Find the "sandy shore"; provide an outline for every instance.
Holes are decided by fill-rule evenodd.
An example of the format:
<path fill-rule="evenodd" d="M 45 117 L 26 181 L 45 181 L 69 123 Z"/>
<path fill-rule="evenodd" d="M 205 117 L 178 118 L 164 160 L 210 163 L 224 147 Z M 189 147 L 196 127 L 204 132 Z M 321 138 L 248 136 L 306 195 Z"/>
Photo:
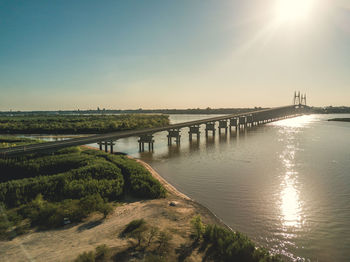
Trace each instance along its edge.
<path fill-rule="evenodd" d="M 105 244 L 115 250 L 125 250 L 130 244 L 127 239 L 123 239 L 118 237 L 120 233 L 129 222 L 133 220 L 142 218 L 146 220 L 149 225 L 157 226 L 161 230 L 165 230 L 171 233 L 173 237 L 171 241 L 172 249 L 169 253 L 169 261 L 175 260 L 176 254 L 176 250 L 180 245 L 189 243 L 191 231 L 190 221 L 197 213 L 201 216 L 204 223 L 217 224 L 225 226 L 214 214 L 179 191 L 158 174 L 151 166 L 140 160 L 134 159 L 150 171 L 152 175 L 162 183 L 168 192 L 167 197 L 163 199 L 145 200 L 134 200 L 115 207 L 113 213 L 103 220 L 100 215 L 94 214 L 82 223 L 69 225 L 56 230 L 51 230 L 34 232 L 17 237 L 10 241 L 0 241 L 0 261 L 72 261 L 80 254 L 85 251 L 92 251 L 97 245 Z M 202 261 L 203 254 L 195 250 L 188 257 L 189 261 Z M 175 206 L 169 206 L 171 202 L 175 203 Z M 142 261 L 137 259 L 133 258 L 134 261 Z"/>

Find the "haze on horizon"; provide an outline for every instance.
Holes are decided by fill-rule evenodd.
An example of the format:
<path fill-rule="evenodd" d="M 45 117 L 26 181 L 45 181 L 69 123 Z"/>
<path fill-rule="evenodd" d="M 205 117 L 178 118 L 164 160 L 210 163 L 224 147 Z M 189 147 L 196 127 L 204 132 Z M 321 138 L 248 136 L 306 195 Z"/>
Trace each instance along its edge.
<path fill-rule="evenodd" d="M 298 90 L 307 93 L 309 104 L 314 106 L 339 105 L 350 106 L 350 3 L 345 0 L 224 0 L 220 1 L 206 0 L 94 1 L 90 0 L 64 1 L 4 1 L 0 0 L 0 110 L 39 110 L 108 108 L 113 109 L 146 108 L 181 108 L 278 106 L 291 104 L 294 91 Z"/>

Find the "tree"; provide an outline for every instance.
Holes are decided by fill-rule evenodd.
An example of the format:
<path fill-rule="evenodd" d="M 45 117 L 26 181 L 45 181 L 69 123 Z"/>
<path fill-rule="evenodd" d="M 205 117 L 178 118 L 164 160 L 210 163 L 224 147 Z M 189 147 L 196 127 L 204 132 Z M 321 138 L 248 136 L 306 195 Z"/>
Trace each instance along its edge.
<path fill-rule="evenodd" d="M 157 227 L 151 227 L 148 233 L 148 238 L 147 247 L 150 246 L 152 240 L 156 237 L 159 232 L 159 228 Z"/>
<path fill-rule="evenodd" d="M 159 244 L 158 249 L 159 253 L 162 253 L 169 249 L 170 243 L 171 238 L 172 240 L 172 235 L 170 235 L 170 233 L 166 231 L 162 231 L 159 233 L 158 242 Z"/>
<path fill-rule="evenodd" d="M 191 221 L 191 224 L 194 232 L 193 233 L 195 240 L 195 241 L 199 241 L 205 230 L 205 228 L 204 224 L 203 224 L 200 216 L 198 215 L 196 216 L 194 216 Z"/>

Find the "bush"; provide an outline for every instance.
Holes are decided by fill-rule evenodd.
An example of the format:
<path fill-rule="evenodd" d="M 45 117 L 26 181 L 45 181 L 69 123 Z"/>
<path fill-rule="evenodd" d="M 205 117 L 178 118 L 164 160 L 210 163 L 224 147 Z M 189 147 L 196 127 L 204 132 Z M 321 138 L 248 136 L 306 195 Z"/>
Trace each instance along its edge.
<path fill-rule="evenodd" d="M 106 261 L 110 256 L 110 248 L 105 245 L 100 245 L 96 247 L 95 252 L 93 251 L 88 252 L 84 252 L 77 257 L 74 261 L 75 262 L 89 262 L 102 261 Z"/>
<path fill-rule="evenodd" d="M 166 231 L 162 231 L 159 233 L 158 240 L 159 245 L 158 248 L 158 252 L 161 254 L 165 252 L 169 249 L 170 245 L 170 242 L 172 238 L 172 234 L 171 236 L 170 233 Z"/>
<path fill-rule="evenodd" d="M 252 241 L 242 234 L 238 232 L 233 232 L 227 229 L 214 225 L 207 225 L 204 232 L 203 237 L 205 245 L 212 247 L 208 248 L 207 255 L 208 257 L 215 258 L 216 261 L 232 261 L 253 262 L 257 262 L 261 261 L 268 262 L 272 262 L 283 261 L 277 256 L 272 256 L 265 250 L 260 248 L 256 248 Z"/>
<path fill-rule="evenodd" d="M 121 235 L 124 237 L 130 234 L 134 231 L 146 225 L 146 221 L 143 219 L 136 219 L 127 224 L 125 228 L 122 232 Z"/>
<path fill-rule="evenodd" d="M 66 218 L 72 222 L 79 222 L 93 212 L 99 212 L 106 216 L 112 209 L 109 203 L 105 203 L 100 195 L 97 194 L 95 195 L 85 197 L 80 200 L 76 200 L 68 199 L 58 203 L 54 203 L 46 201 L 42 198 L 42 195 L 38 195 L 31 203 L 22 206 L 18 209 L 18 213 L 24 217 L 30 219 L 31 226 L 37 226 L 41 229 L 56 228 L 64 225 L 64 219 Z"/>
<path fill-rule="evenodd" d="M 133 196 L 143 198 L 151 198 L 149 199 L 158 198 L 162 198 L 166 196 L 166 191 L 159 181 L 154 178 L 153 177 L 148 170 L 134 160 L 128 158 L 124 156 L 107 155 L 106 158 L 110 161 L 118 166 L 121 170 L 123 174 L 125 183 L 125 191 Z"/>
<path fill-rule="evenodd" d="M 10 235 L 10 231 L 12 226 L 12 224 L 7 218 L 5 213 L 0 213 L 0 240 L 4 240 L 8 239 Z"/>
<path fill-rule="evenodd" d="M 110 248 L 108 247 L 104 244 L 102 245 L 100 245 L 96 247 L 95 252 L 95 256 L 96 260 L 102 260 L 102 261 L 108 258 L 110 254 Z"/>
<path fill-rule="evenodd" d="M 191 219 L 191 223 L 193 230 L 193 235 L 196 241 L 200 240 L 201 237 L 205 230 L 205 226 L 203 224 L 199 215 L 196 216 Z"/>
<path fill-rule="evenodd" d="M 93 251 L 89 251 L 91 252 L 85 252 L 79 255 L 74 261 L 75 262 L 95 262 L 95 255 Z"/>

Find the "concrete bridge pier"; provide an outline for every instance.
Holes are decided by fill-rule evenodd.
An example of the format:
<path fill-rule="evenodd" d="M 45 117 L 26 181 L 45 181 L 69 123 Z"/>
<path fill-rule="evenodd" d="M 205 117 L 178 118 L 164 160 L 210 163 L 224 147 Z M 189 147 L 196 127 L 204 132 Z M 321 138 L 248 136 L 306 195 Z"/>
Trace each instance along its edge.
<path fill-rule="evenodd" d="M 237 131 L 238 119 L 236 118 L 231 118 L 230 121 L 229 125 L 230 131 L 231 132 L 232 131 L 232 127 L 234 127 Z"/>
<path fill-rule="evenodd" d="M 180 140 L 181 136 L 180 133 L 180 129 L 172 129 L 168 130 L 168 136 L 167 134 L 168 140 L 168 145 L 171 145 L 172 143 L 172 138 L 175 138 L 176 145 L 180 145 Z"/>
<path fill-rule="evenodd" d="M 147 144 L 148 142 L 148 149 L 149 151 L 153 151 L 154 149 L 154 143 L 153 134 L 147 134 L 140 136 L 140 137 L 138 141 L 139 145 L 139 150 L 140 152 L 144 152 L 145 150 L 145 143 Z"/>
<path fill-rule="evenodd" d="M 102 141 L 96 143 L 99 145 L 99 150 L 101 150 L 102 152 L 103 147 L 102 149 L 103 143 Z"/>
<path fill-rule="evenodd" d="M 190 126 L 189 129 L 189 140 L 192 141 L 192 134 L 197 134 L 197 142 L 200 138 L 200 130 L 199 132 L 200 126 L 198 125 L 194 125 L 196 126 Z"/>
<path fill-rule="evenodd" d="M 240 116 L 239 119 L 239 127 L 241 127 L 245 128 L 247 123 L 246 118 L 246 116 Z"/>
<path fill-rule="evenodd" d="M 104 147 L 104 151 L 107 152 L 108 152 L 108 142 L 106 141 L 101 141 L 96 143 L 99 145 L 99 150 L 103 151 L 101 150 L 103 150 L 103 145 Z"/>
<path fill-rule="evenodd" d="M 212 135 L 215 136 L 215 122 L 210 122 L 206 123 L 206 129 L 205 127 L 206 137 L 208 137 L 208 131 L 212 131 Z"/>
<path fill-rule="evenodd" d="M 113 147 L 115 144 L 116 143 L 112 140 L 108 142 L 107 142 L 110 146 L 110 153 L 114 154 L 113 153 Z"/>
<path fill-rule="evenodd" d="M 246 118 L 247 126 L 252 127 L 253 125 L 253 116 L 252 115 L 248 115 Z"/>
<path fill-rule="evenodd" d="M 227 120 L 221 120 L 220 119 L 218 128 L 219 134 L 220 136 L 221 134 L 221 129 L 224 128 L 225 130 L 225 134 L 227 134 L 227 127 L 228 129 L 227 124 Z"/>

